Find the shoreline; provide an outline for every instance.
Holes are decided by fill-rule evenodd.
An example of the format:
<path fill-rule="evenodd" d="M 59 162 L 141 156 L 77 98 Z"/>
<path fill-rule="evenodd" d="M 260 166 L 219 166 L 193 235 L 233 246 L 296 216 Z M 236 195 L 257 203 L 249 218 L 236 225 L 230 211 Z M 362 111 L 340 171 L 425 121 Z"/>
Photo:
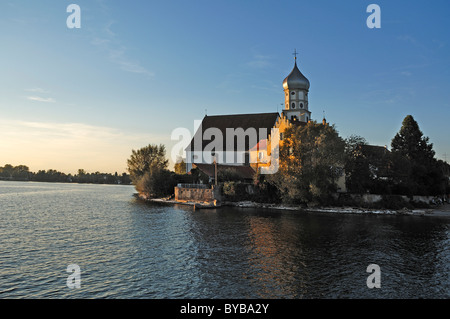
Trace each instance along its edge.
<path fill-rule="evenodd" d="M 410 216 L 415 216 L 426 217 L 430 216 L 437 217 L 446 217 L 450 218 L 450 204 L 445 204 L 435 208 L 417 209 L 403 209 L 399 210 L 385 209 L 375 209 L 356 207 L 314 207 L 292 206 L 280 204 L 276 204 L 258 203 L 249 201 L 231 202 L 206 202 L 184 201 L 177 201 L 173 199 L 165 198 L 159 198 L 153 199 L 134 193 L 135 197 L 146 202 L 162 204 L 179 205 L 191 206 L 195 209 L 214 209 L 222 207 L 253 208 L 270 209 L 284 211 L 293 211 L 346 214 L 362 214 L 385 215 Z"/>

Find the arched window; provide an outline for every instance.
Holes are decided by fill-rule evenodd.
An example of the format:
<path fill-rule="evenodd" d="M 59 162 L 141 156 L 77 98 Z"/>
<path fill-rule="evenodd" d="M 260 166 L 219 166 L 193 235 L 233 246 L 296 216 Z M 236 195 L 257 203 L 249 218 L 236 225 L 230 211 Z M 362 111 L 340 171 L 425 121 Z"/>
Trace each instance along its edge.
<path fill-rule="evenodd" d="M 303 108 L 303 103 L 300 103 L 300 108 Z"/>
<path fill-rule="evenodd" d="M 292 108 L 295 109 L 295 103 L 292 103 Z"/>

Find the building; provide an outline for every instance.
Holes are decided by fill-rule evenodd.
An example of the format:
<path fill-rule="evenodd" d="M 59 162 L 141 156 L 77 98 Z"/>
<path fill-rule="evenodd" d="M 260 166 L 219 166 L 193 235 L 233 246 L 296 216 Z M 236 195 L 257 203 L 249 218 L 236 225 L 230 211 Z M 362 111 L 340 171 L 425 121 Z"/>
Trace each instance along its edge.
<path fill-rule="evenodd" d="M 306 125 L 311 119 L 308 97 L 310 82 L 300 71 L 297 65 L 296 56 L 292 72 L 282 82 L 285 100 L 284 107 L 281 113 L 258 113 L 208 116 L 204 117 L 200 126 L 186 149 L 186 171 L 190 172 L 194 164 L 201 164 L 202 169 L 208 169 L 207 165 L 213 166 L 215 161 L 220 165 L 250 166 L 255 170 L 262 166 L 270 166 L 271 147 L 273 138 L 272 133 L 276 132 L 281 142 L 285 129 L 292 125 Z"/>

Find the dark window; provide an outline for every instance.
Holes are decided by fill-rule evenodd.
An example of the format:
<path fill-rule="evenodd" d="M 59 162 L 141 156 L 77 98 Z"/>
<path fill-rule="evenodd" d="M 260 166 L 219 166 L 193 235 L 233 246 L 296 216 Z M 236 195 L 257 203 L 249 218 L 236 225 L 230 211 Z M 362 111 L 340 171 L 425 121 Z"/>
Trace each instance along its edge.
<path fill-rule="evenodd" d="M 295 109 L 295 103 L 292 103 L 292 108 Z"/>
<path fill-rule="evenodd" d="M 303 108 L 303 103 L 300 103 L 300 107 Z"/>

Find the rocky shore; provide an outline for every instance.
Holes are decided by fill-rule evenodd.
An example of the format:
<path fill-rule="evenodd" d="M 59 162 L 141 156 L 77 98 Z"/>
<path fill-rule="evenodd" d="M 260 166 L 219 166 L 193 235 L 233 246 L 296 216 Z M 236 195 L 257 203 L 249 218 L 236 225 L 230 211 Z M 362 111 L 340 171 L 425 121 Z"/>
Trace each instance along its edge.
<path fill-rule="evenodd" d="M 258 203 L 249 201 L 233 202 L 217 202 L 219 201 L 209 202 L 181 201 L 177 201 L 172 198 L 161 198 L 157 199 L 147 198 L 139 194 L 135 194 L 136 197 L 147 202 L 162 204 L 177 205 L 185 205 L 194 207 L 196 209 L 211 209 L 225 206 L 243 208 L 254 208 L 295 211 L 329 213 L 352 214 L 366 214 L 389 215 L 426 216 L 450 217 L 450 204 L 441 205 L 435 208 L 423 209 L 406 209 L 406 208 L 399 210 L 379 209 L 375 209 L 352 207 L 314 207 L 294 206 L 278 204 L 274 204 Z"/>
<path fill-rule="evenodd" d="M 224 205 L 245 208 L 263 208 L 281 210 L 316 212 L 330 213 L 353 214 L 368 214 L 391 215 L 399 215 L 422 216 L 445 216 L 450 217 L 450 207 L 448 211 L 441 211 L 434 209 L 412 209 L 414 210 L 406 209 L 397 210 L 381 209 L 375 209 L 352 207 L 312 207 L 294 206 L 290 206 L 275 204 L 265 204 L 250 202 L 234 202 L 236 203 L 229 202 Z"/>

